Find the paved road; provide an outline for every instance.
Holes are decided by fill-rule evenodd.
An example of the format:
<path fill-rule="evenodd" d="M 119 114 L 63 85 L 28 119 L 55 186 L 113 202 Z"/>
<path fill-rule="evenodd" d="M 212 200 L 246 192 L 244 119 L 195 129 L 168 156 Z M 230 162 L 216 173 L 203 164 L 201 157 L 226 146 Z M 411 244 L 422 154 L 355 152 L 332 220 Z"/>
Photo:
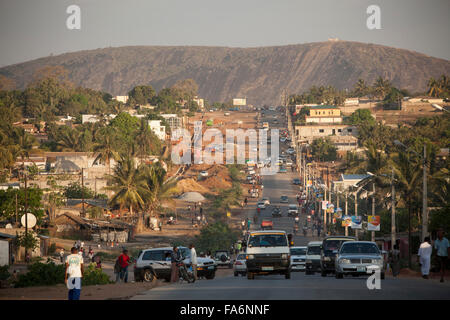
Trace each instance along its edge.
<path fill-rule="evenodd" d="M 381 282 L 381 290 L 369 290 L 366 285 L 367 277 L 346 277 L 342 279 L 336 279 L 332 276 L 322 277 L 318 274 L 306 276 L 303 272 L 293 272 L 289 280 L 285 279 L 283 275 L 256 276 L 254 280 L 249 280 L 243 276 L 235 277 L 231 275 L 209 281 L 199 281 L 193 284 L 172 284 L 150 290 L 133 298 L 140 300 L 153 300 L 157 299 L 180 300 L 184 299 L 201 300 L 289 300 L 312 299 L 450 299 L 450 283 L 440 283 L 436 280 L 410 279 L 393 279 L 388 276 Z M 291 204 L 296 202 L 295 195 L 299 188 L 291 184 L 296 173 L 289 172 L 263 177 L 263 195 L 271 200 L 272 205 L 276 204 L 282 207 L 283 217 L 274 219 L 274 229 L 281 229 L 291 233 L 295 219 L 286 216 L 286 210 L 287 204 L 279 204 L 280 195 L 288 195 Z M 298 235 L 293 237 L 295 245 L 306 245 L 308 241 L 314 240 L 311 236 Z M 261 217 L 271 217 L 271 208 L 261 211 Z M 288 147 L 282 146 L 282 151 Z"/>

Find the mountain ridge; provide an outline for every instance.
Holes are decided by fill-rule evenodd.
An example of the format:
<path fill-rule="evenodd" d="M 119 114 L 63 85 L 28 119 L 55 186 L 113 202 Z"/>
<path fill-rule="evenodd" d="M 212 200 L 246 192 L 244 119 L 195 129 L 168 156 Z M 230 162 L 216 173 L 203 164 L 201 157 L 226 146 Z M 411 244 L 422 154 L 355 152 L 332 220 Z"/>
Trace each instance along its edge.
<path fill-rule="evenodd" d="M 246 97 L 249 104 L 280 104 L 282 91 L 286 90 L 289 94 L 302 92 L 314 85 L 332 85 L 340 89 L 351 89 L 360 77 L 370 84 L 379 76 L 389 79 L 395 86 L 415 92 L 425 91 L 429 77 L 438 77 L 442 74 L 450 74 L 450 61 L 425 55 L 414 51 L 379 45 L 340 40 L 278 46 L 245 48 L 235 47 L 179 46 L 136 46 L 112 47 L 66 53 L 37 59 L 0 68 L 0 74 L 14 80 L 19 88 L 24 88 L 30 81 L 34 72 L 47 65 L 61 65 L 69 71 L 69 79 L 77 85 L 108 92 L 114 95 L 124 95 L 136 85 L 150 84 L 157 90 L 173 85 L 177 80 L 192 78 L 199 84 L 199 95 L 211 101 L 225 101 L 237 97 Z"/>

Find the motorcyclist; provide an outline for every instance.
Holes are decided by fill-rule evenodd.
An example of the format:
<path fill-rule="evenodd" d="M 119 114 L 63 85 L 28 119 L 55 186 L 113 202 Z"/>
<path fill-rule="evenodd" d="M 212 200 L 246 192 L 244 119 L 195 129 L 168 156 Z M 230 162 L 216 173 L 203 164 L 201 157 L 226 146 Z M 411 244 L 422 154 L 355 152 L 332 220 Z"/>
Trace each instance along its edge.
<path fill-rule="evenodd" d="M 298 225 L 299 223 L 299 218 L 297 215 L 294 219 L 295 225 Z"/>

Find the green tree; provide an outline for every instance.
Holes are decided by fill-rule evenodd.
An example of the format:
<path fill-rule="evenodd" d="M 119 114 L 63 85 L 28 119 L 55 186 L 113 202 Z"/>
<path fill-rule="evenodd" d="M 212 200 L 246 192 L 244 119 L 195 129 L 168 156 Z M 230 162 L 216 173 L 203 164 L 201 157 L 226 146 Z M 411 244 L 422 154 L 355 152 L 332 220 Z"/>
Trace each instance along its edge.
<path fill-rule="evenodd" d="M 376 122 L 369 109 L 359 109 L 352 113 L 348 119 L 349 124 L 358 125 L 364 123 L 371 124 L 375 124 L 375 122 Z"/>
<path fill-rule="evenodd" d="M 129 93 L 128 91 L 129 100 L 128 98 L 127 104 L 131 106 L 138 105 L 144 105 L 152 103 L 156 95 L 156 93 L 152 86 L 148 85 L 144 85 L 140 86 L 137 86 L 133 88 Z"/>
<path fill-rule="evenodd" d="M 336 148 L 329 137 L 324 138 L 315 139 L 311 145 L 313 156 L 319 161 L 335 161 L 337 157 L 337 150 Z"/>

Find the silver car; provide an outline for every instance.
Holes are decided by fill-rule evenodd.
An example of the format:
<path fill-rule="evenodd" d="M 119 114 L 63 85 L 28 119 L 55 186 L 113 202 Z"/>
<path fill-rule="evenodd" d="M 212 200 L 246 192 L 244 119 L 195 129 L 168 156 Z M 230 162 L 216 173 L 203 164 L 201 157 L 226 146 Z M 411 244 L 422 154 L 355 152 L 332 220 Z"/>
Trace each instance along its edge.
<path fill-rule="evenodd" d="M 306 257 L 307 247 L 305 246 L 302 246 L 298 247 L 291 247 L 290 251 L 291 255 L 291 270 L 294 271 L 305 271 Z"/>
<path fill-rule="evenodd" d="M 365 241 L 349 241 L 342 244 L 338 252 L 336 251 L 337 255 L 335 261 L 335 275 L 337 279 L 341 279 L 345 275 L 359 276 L 360 275 L 366 275 L 372 271 L 379 269 L 381 273 L 381 279 L 384 279 L 385 275 L 383 252 L 379 250 L 375 242 Z"/>
<path fill-rule="evenodd" d="M 245 253 L 242 253 L 238 254 L 235 261 L 233 265 L 234 272 L 234 276 L 238 276 L 240 274 L 244 276 L 246 275 L 246 255 Z"/>

